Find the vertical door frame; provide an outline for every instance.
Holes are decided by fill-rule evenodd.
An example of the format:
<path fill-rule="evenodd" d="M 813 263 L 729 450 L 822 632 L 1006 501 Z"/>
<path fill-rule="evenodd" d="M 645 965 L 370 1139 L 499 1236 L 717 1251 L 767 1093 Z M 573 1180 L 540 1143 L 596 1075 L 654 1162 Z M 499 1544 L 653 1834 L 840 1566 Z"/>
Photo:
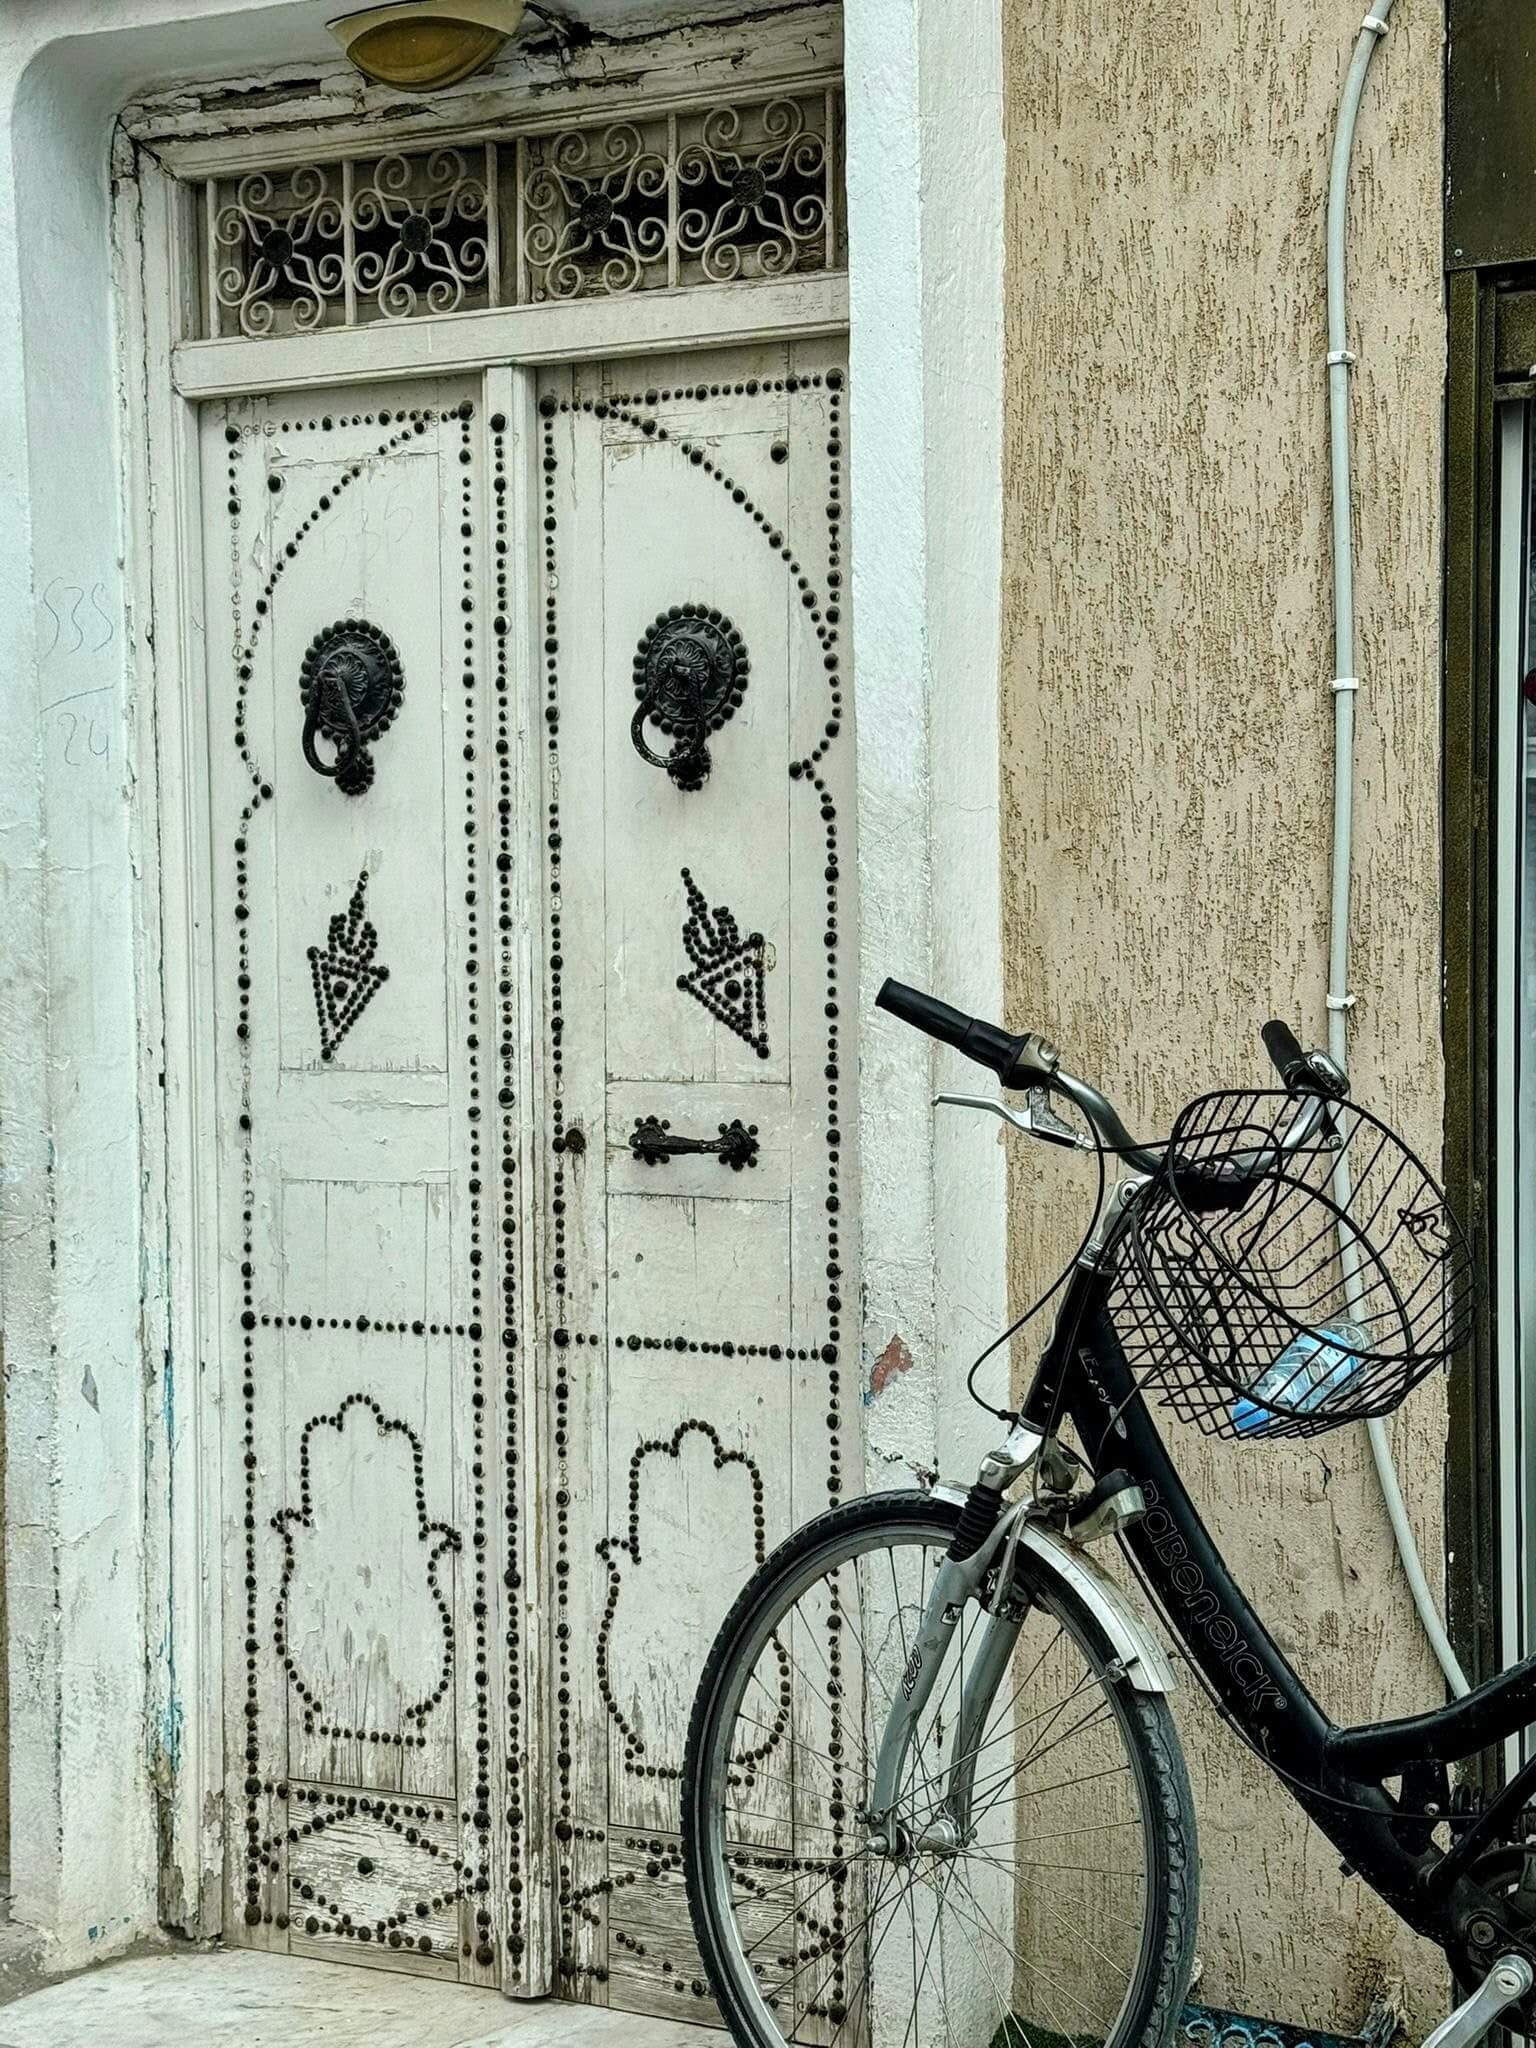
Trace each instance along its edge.
<path fill-rule="evenodd" d="M 1446 1179 L 1454 1204 L 1467 1220 L 1477 1271 L 1487 1277 L 1492 1267 L 1497 1134 L 1491 1086 L 1494 1015 L 1491 950 L 1493 865 L 1490 785 L 1495 489 L 1492 296 L 1474 272 L 1453 273 L 1448 282 L 1449 366 L 1447 397 L 1446 556 L 1442 777 L 1442 865 Z M 1503 1645 L 1501 1516 L 1510 1496 L 1505 1461 L 1513 1446 L 1494 1360 L 1494 1328 L 1488 1291 L 1484 1291 L 1475 1323 L 1471 1359 L 1450 1378 L 1446 1472 L 1447 1617 L 1457 1653 L 1474 1684 L 1499 1669 Z"/>
<path fill-rule="evenodd" d="M 537 1280 L 547 1268 L 543 1238 L 545 1204 L 531 1195 L 538 1187 L 537 1134 L 545 1129 L 543 1066 L 535 1051 L 542 1043 L 542 982 L 538 951 L 544 928 L 543 915 L 526 918 L 511 939 L 491 920 L 502 975 L 515 981 L 516 1013 L 523 1025 L 515 1058 L 517 1110 L 501 1121 L 502 1132 L 517 1123 L 517 1186 L 524 1191 L 516 1248 L 516 1412 L 497 1417 L 503 1447 L 499 1482 L 505 1524 L 507 1477 L 515 1468 L 523 1504 L 545 1500 L 550 1453 L 541 1362 L 545 1356 Z M 537 378 L 535 371 L 509 363 L 487 367 L 483 381 L 484 413 L 505 415 L 514 465 L 508 491 L 528 515 L 512 524 L 508 646 L 525 650 L 510 786 L 521 829 L 517 832 L 510 892 L 515 903 L 543 903 L 541 729 L 535 712 L 541 679 L 536 662 L 539 575 Z M 534 1625 L 551 1572 L 546 1526 L 537 1516 L 519 1512 L 518 1586 L 503 1589 L 504 1610 L 520 1599 L 524 1624 L 517 1630 L 518 1668 L 513 1674 L 519 1687 L 525 1743 L 519 1783 L 524 1843 L 524 1943 L 521 1976 L 502 1980 L 506 1995 L 539 1995 L 552 1986 L 555 1952 L 553 1912 L 544 1909 L 555 1864 L 547 1834 L 534 1820 L 549 1811 L 549 1692 L 541 1631 Z M 497 1217 L 498 1290 L 507 1269 L 503 1219 Z M 511 687 L 519 683 L 519 659 L 509 653 L 506 663 Z M 509 1831 L 503 1821 L 498 1844 L 509 1853 Z M 509 1872 L 503 1867 L 497 1881 L 504 1896 Z"/>
<path fill-rule="evenodd" d="M 139 999 L 142 1056 L 164 1105 L 156 1117 L 149 1073 L 140 1080 L 146 1239 L 158 1252 L 158 1286 L 145 1289 L 145 1355 L 160 1360 L 159 1415 L 151 1412 L 146 1433 L 146 1621 L 150 1651 L 147 1725 L 159 1734 L 152 1765 L 156 1778 L 160 1924 L 197 1939 L 221 1932 L 224 1888 L 223 1658 L 224 1452 L 217 1348 L 218 1254 L 214 1074 L 199 1017 L 214 1015 L 211 813 L 203 645 L 205 628 L 198 407 L 177 397 L 168 372 L 169 352 L 188 305 L 186 192 L 150 165 L 117 182 L 117 220 L 130 205 L 133 254 L 121 267 L 125 349 L 138 346 L 146 368 L 141 386 L 128 385 L 129 526 L 143 538 L 130 554 L 134 667 L 155 686 L 137 695 L 135 749 L 143 784 Z"/>
<path fill-rule="evenodd" d="M 1523 1381 L 1523 1317 L 1531 1307 L 1521 1301 L 1519 1248 L 1519 1065 L 1512 1027 L 1520 1009 L 1518 956 L 1519 846 L 1523 774 L 1519 684 L 1525 668 L 1525 516 L 1529 501 L 1527 404 L 1520 400 L 1494 404 L 1495 491 L 1493 672 L 1490 689 L 1492 907 L 1495 927 L 1490 948 L 1490 985 L 1494 1006 L 1493 1061 L 1489 1105 L 1496 1136 L 1489 1161 L 1491 1316 L 1498 1390 L 1500 1549 L 1499 1593 L 1500 1665 L 1523 1658 L 1530 1639 L 1529 1522 L 1528 1513 L 1530 1398 Z M 1516 1737 L 1509 1753 L 1517 1761 L 1525 1740 Z"/>
<path fill-rule="evenodd" d="M 899 1368 L 865 1380 L 866 1463 L 871 1486 L 941 1467 L 962 1473 L 977 1437 L 961 1386 L 965 1363 L 998 1326 L 1007 1300 L 1004 1154 L 978 1121 L 933 1124 L 934 1049 L 873 1013 L 873 994 L 887 971 L 925 982 L 986 1016 L 1002 1015 L 1001 846 L 998 706 L 1001 587 L 1003 172 L 1001 27 L 988 0 L 846 0 L 848 279 L 846 310 L 835 288 L 797 294 L 788 324 L 688 335 L 687 295 L 676 301 L 683 329 L 651 344 L 672 348 L 839 331 L 850 320 L 854 684 L 858 782 L 862 1063 L 860 1145 L 864 1373 L 882 1356 Z M 136 693 L 134 734 L 143 853 L 138 874 L 141 1164 L 154 1271 L 144 1290 L 145 1357 L 159 1361 L 147 1424 L 148 1713 L 159 1814 L 160 1922 L 199 1936 L 218 1931 L 222 1887 L 221 1758 L 220 1458 L 215 1403 L 198 1383 L 216 1367 L 190 1275 L 211 1276 L 217 1248 L 197 1191 L 212 1185 L 209 1080 L 196 1055 L 197 1018 L 211 1012 L 208 954 L 208 822 L 200 654 L 203 633 L 194 390 L 173 388 L 178 316 L 188 289 L 176 258 L 185 194 L 150 152 L 120 136 L 114 157 L 116 238 L 134 671 L 155 684 Z M 479 366 L 494 381 L 533 359 L 488 327 Z M 567 345 L 567 357 L 637 351 L 619 340 L 603 350 Z M 302 382 L 354 381 L 355 361 Z"/>
<path fill-rule="evenodd" d="M 1536 243 L 1526 199 L 1534 162 L 1529 122 L 1522 117 L 1536 76 L 1536 47 L 1520 22 L 1495 0 L 1449 0 L 1445 108 L 1445 256 L 1448 313 L 1442 863 L 1447 1179 L 1471 1229 L 1477 1269 L 1489 1284 L 1475 1323 L 1471 1357 L 1451 1375 L 1446 1483 L 1447 1582 L 1452 1639 L 1474 1684 L 1532 1648 L 1531 1515 L 1533 1401 L 1520 1352 L 1511 1200 L 1516 1166 L 1510 1031 L 1513 990 L 1505 934 L 1513 932 L 1515 877 L 1502 866 L 1500 829 L 1510 723 L 1500 717 L 1497 663 L 1500 586 L 1499 406 L 1536 395 Z"/>
<path fill-rule="evenodd" d="M 1511 736 L 1508 634 L 1522 623 L 1509 612 L 1509 520 L 1516 508 L 1500 465 L 1511 407 L 1528 405 L 1536 391 L 1536 273 L 1525 267 L 1456 270 L 1449 279 L 1450 342 L 1447 423 L 1447 522 L 1443 833 L 1447 1178 L 1471 1227 L 1475 1261 L 1486 1284 L 1476 1317 L 1471 1358 L 1451 1379 L 1447 1479 L 1448 1582 L 1453 1639 L 1474 1683 L 1530 1652 L 1532 1646 L 1531 1521 L 1533 1394 L 1525 1382 L 1517 1249 L 1513 1228 L 1517 1147 L 1515 1073 L 1510 1032 L 1518 978 L 1512 947 L 1519 883 L 1506 858 L 1514 840 L 1509 788 Z"/>

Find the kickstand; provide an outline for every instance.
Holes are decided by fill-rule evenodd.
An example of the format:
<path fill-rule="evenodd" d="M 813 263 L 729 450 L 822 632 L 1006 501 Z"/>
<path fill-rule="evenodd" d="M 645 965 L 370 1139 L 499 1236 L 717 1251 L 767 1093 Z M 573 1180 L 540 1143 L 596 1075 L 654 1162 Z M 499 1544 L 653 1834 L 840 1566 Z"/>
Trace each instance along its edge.
<path fill-rule="evenodd" d="M 1513 1953 L 1504 1955 L 1494 1963 L 1477 1989 L 1425 2038 L 1424 2048 L 1474 2048 L 1499 2021 L 1504 2013 L 1529 1993 L 1536 1978 L 1526 1958 Z"/>

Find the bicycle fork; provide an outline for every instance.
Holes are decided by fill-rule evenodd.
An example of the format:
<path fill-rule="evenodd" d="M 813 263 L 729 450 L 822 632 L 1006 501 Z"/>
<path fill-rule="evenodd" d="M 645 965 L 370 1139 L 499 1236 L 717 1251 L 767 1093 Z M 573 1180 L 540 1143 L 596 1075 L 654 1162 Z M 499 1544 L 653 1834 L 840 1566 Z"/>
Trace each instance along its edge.
<path fill-rule="evenodd" d="M 920 1849 L 950 1855 L 970 1844 L 976 1765 L 998 1690 L 1009 1670 L 1018 1636 L 1031 1608 L 1028 1596 L 1019 1590 L 1016 1562 L 1021 1545 L 1089 1607 L 1116 1651 L 1112 1670 L 1147 1692 L 1171 1691 L 1173 1673 L 1160 1649 L 1115 1587 L 1092 1566 L 1078 1546 L 1114 1532 L 1142 1511 L 1142 1496 L 1121 1472 L 1104 1476 L 1069 1515 L 1074 1542 L 1041 1525 L 1034 1502 L 1025 1499 L 1000 1508 L 993 1526 L 969 1556 L 943 1558 L 910 1646 L 903 1637 L 905 1662 L 882 1728 L 866 1821 L 871 1853 L 901 1857 Z M 942 1787 L 914 1829 L 897 1817 L 915 1735 L 953 1645 L 962 1616 L 996 1567 L 995 1591 L 963 1683 Z M 1020 1420 L 1004 1444 L 986 1458 L 973 1491 L 1004 1493 L 1043 1450 L 1041 1433 Z M 968 1496 L 946 1486 L 944 1494 L 962 1505 Z"/>
<path fill-rule="evenodd" d="M 967 1845 L 971 1832 L 971 1807 L 977 1757 L 987 1719 L 1028 1610 L 1028 1601 L 1012 1594 L 1012 1561 L 1023 1519 L 1023 1507 L 1014 1510 L 1002 1588 L 987 1619 L 969 1671 L 963 1681 L 944 1789 L 920 1827 L 911 1831 L 895 1815 L 915 1734 L 949 1654 L 967 1602 L 976 1597 L 998 1546 L 989 1543 L 967 1560 L 944 1558 L 907 1658 L 883 1731 L 873 1779 L 870 1848 L 874 1854 L 901 1857 L 921 1848 L 945 1855 Z"/>

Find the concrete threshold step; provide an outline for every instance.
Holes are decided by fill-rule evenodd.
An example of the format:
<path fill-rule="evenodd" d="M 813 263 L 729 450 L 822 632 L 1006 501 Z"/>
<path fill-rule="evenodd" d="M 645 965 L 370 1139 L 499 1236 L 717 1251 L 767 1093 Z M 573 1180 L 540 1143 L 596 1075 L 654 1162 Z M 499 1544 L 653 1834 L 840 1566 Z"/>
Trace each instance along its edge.
<path fill-rule="evenodd" d="M 567 2003 L 515 2003 L 483 1990 L 383 1971 L 239 1951 L 160 1956 L 108 1964 L 23 1996 L 0 2008 L 0 2048 L 238 2048 L 497 2048 L 713 2048 L 727 2037 L 710 2029 Z"/>

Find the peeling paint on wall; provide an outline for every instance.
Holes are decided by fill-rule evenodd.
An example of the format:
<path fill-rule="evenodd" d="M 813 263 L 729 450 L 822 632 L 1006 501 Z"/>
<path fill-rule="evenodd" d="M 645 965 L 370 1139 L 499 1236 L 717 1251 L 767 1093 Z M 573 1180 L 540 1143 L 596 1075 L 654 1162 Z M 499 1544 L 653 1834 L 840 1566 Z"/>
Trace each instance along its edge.
<path fill-rule="evenodd" d="M 893 1379 L 910 1371 L 913 1361 L 911 1351 L 899 1334 L 893 1335 L 876 1360 L 871 1370 L 868 1390 L 865 1398 L 867 1404 L 880 1396 Z"/>

